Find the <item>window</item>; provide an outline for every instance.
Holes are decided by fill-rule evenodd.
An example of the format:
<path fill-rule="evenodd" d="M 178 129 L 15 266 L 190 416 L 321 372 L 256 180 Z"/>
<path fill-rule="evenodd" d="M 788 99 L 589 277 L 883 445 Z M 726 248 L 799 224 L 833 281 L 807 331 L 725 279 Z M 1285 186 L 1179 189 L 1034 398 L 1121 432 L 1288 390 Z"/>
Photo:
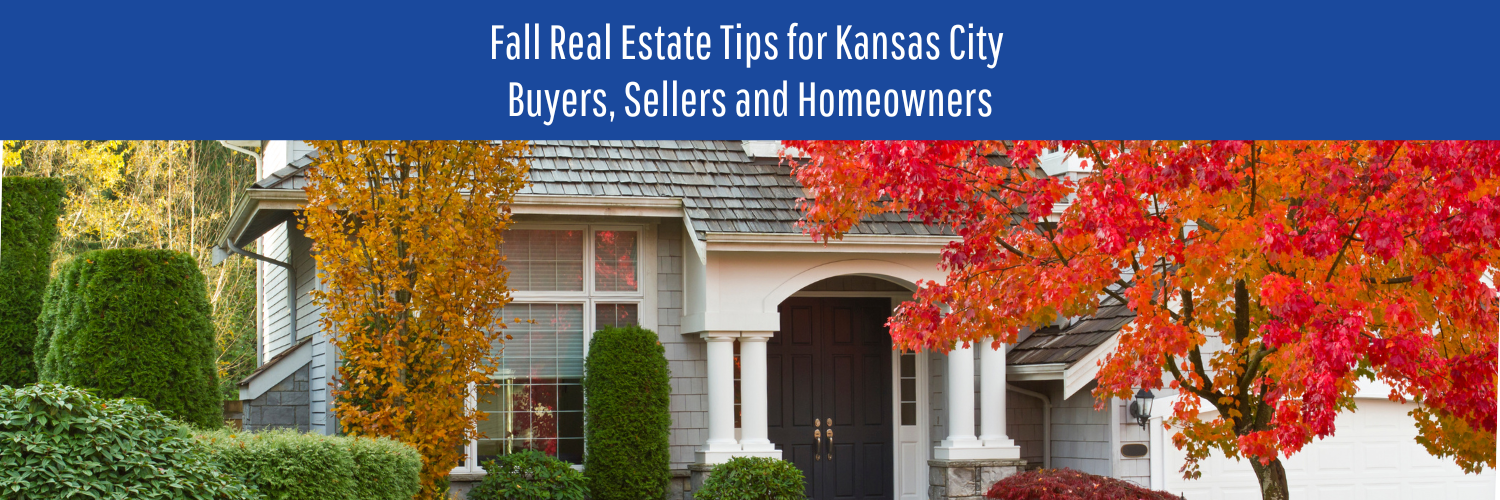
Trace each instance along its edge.
<path fill-rule="evenodd" d="M 586 347 L 592 332 L 607 326 L 639 325 L 644 294 L 639 263 L 642 248 L 639 228 L 588 226 L 522 227 L 506 231 L 502 245 L 514 300 L 499 313 L 512 340 L 493 346 L 499 365 L 488 394 L 476 393 L 473 397 L 474 410 L 485 413 L 488 419 L 479 423 L 480 437 L 465 447 L 465 459 L 454 471 L 482 472 L 481 463 L 501 455 L 526 450 L 537 450 L 574 464 L 583 463 L 584 398 L 581 385 Z"/>
<path fill-rule="evenodd" d="M 914 352 L 902 352 L 899 357 L 900 405 L 900 425 L 917 425 L 916 357 Z"/>

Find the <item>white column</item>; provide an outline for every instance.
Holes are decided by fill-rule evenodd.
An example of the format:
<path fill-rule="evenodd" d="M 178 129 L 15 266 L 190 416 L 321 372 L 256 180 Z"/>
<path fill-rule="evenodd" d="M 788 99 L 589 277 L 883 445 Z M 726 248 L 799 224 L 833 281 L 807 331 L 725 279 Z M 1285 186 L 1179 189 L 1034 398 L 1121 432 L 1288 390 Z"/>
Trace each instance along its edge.
<path fill-rule="evenodd" d="M 1019 447 L 1013 445 L 1005 446 L 990 445 L 975 436 L 974 415 L 974 353 L 972 348 L 964 348 L 960 345 L 948 353 L 947 390 L 949 435 L 934 451 L 934 458 L 944 460 L 1011 459 L 1019 459 Z M 1003 398 L 1004 392 L 1003 374 L 998 388 Z M 998 433 L 1003 437 L 1003 419 Z M 979 347 L 989 350 L 988 344 Z M 987 407 L 991 404 L 987 402 L 983 405 Z"/>
<path fill-rule="evenodd" d="M 701 463 L 712 464 L 723 463 L 741 448 L 735 437 L 734 424 L 733 343 L 738 336 L 738 332 L 705 332 L 700 335 L 707 341 L 708 437 L 704 447 L 699 450 L 697 459 Z"/>
<path fill-rule="evenodd" d="M 738 456 L 767 456 L 780 458 L 780 454 L 768 438 L 768 383 L 766 362 L 767 342 L 774 332 L 742 332 L 740 339 L 741 387 L 741 444 L 744 452 Z"/>
<path fill-rule="evenodd" d="M 999 349 L 991 348 L 993 339 L 985 339 L 977 346 L 980 350 L 980 399 L 981 407 L 980 434 L 979 438 L 985 447 L 998 447 L 1015 446 L 1014 442 L 1008 438 L 1005 426 L 1006 398 L 1006 368 L 1005 347 L 1002 343 Z"/>
<path fill-rule="evenodd" d="M 945 375 L 947 382 L 946 393 L 948 408 L 948 435 L 935 450 L 935 457 L 939 459 L 951 459 L 968 458 L 962 449 L 977 448 L 982 444 L 974 435 L 974 366 L 972 349 L 959 345 L 947 354 L 947 371 Z"/>

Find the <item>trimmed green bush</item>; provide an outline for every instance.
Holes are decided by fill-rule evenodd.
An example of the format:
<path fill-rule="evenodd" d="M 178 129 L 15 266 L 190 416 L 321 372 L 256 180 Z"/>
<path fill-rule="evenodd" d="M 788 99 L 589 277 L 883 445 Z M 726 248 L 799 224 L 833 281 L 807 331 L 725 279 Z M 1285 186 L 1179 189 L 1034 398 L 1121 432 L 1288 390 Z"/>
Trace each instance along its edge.
<path fill-rule="evenodd" d="M 49 277 L 53 246 L 58 237 L 57 223 L 65 190 L 61 179 L 52 178 L 3 177 L 0 181 L 3 196 L 0 200 L 0 297 L 5 297 L 0 302 L 0 384 L 18 387 L 37 382 L 37 376 L 33 350 L 37 335 L 36 321 L 42 306 L 42 294 Z"/>
<path fill-rule="evenodd" d="M 783 460 L 761 457 L 735 457 L 724 463 L 715 466 L 705 480 L 703 485 L 693 496 L 697 500 L 805 500 L 805 484 L 802 472 L 791 463 Z"/>
<path fill-rule="evenodd" d="M 268 500 L 328 499 L 333 500 L 410 500 L 420 487 L 421 456 L 412 446 L 383 438 L 341 437 L 299 433 L 289 430 L 242 432 L 225 429 L 200 433 L 196 437 L 199 443 L 206 447 L 225 472 L 243 479 L 246 484 L 255 488 Z"/>
<path fill-rule="evenodd" d="M 590 341 L 583 384 L 586 397 L 585 426 L 586 453 L 583 470 L 594 500 L 635 500 L 664 498 L 670 481 L 669 430 L 670 374 L 663 347 L 654 332 L 635 326 L 606 328 L 595 333 Z"/>
<path fill-rule="evenodd" d="M 502 456 L 482 464 L 486 474 L 481 482 L 465 495 L 468 500 L 585 500 L 588 494 L 584 476 L 569 464 L 536 450 L 529 450 Z"/>
<path fill-rule="evenodd" d="M 261 498 L 237 477 L 223 473 L 181 425 L 134 399 L 102 400 L 79 388 L 53 384 L 39 384 L 20 388 L 0 387 L 0 498 L 43 499 L 185 499 L 248 500 Z"/>
<path fill-rule="evenodd" d="M 63 265 L 47 288 L 38 324 L 37 361 L 42 380 L 95 389 L 103 397 L 134 397 L 144 399 L 169 416 L 207 429 L 222 425 L 222 404 L 218 393 L 213 330 L 204 279 L 192 256 L 169 250 L 116 249 L 86 252 Z"/>

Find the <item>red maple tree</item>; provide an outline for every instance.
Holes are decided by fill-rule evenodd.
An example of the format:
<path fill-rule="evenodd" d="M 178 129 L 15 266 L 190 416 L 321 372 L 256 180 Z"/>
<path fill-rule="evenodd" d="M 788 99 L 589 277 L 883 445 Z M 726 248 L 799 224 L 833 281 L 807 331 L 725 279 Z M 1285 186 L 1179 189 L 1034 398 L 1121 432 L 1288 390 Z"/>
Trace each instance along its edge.
<path fill-rule="evenodd" d="M 1248 457 L 1267 499 L 1287 499 L 1286 476 L 1280 460 L 1315 439 L 1332 435 L 1337 413 L 1353 408 L 1357 381 L 1372 380 L 1392 386 L 1391 400 L 1410 401 L 1419 441 L 1434 455 L 1451 458 L 1470 473 L 1495 466 L 1497 307 L 1492 268 L 1500 258 L 1500 142 L 1430 141 L 786 141 L 783 156 L 806 189 L 804 229 L 816 239 L 838 238 L 865 216 L 892 211 L 953 230 L 959 236 L 941 254 L 946 283 L 926 282 L 890 319 L 890 331 L 899 348 L 944 350 L 988 337 L 1012 343 L 1019 330 L 1094 312 L 1104 298 L 1126 302 L 1139 316 L 1119 334 L 1118 349 L 1102 363 L 1095 397 L 1129 397 L 1135 388 L 1169 387 L 1197 397 L 1177 398 L 1171 423 L 1181 429 L 1172 440 L 1188 452 L 1184 477 L 1198 477 L 1198 462 L 1216 449 L 1227 457 Z M 1040 167 L 1043 154 L 1049 162 L 1072 157 L 1072 172 L 1049 175 Z M 1218 414 L 1200 416 L 1205 404 Z"/>

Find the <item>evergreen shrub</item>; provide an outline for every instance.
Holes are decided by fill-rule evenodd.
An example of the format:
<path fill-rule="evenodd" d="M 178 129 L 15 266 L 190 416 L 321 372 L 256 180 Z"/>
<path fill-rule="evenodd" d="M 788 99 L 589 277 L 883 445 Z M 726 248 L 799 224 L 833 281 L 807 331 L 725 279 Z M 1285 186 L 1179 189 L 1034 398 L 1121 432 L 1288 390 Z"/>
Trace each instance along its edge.
<path fill-rule="evenodd" d="M 583 471 L 593 500 L 635 500 L 664 498 L 670 481 L 669 432 L 670 373 L 663 348 L 654 332 L 635 326 L 606 328 L 595 333 L 590 341 L 583 384 L 586 398 L 585 419 L 586 452 Z"/>
<path fill-rule="evenodd" d="M 803 473 L 790 462 L 767 457 L 735 457 L 724 463 L 715 466 L 705 480 L 703 485 L 694 495 L 695 500 L 805 500 L 805 487 Z"/>
<path fill-rule="evenodd" d="M 502 456 L 482 464 L 487 475 L 465 496 L 469 500 L 586 500 L 588 493 L 584 476 L 569 464 L 536 450 L 529 450 Z"/>
<path fill-rule="evenodd" d="M 224 429 L 196 434 L 197 441 L 208 449 L 223 471 L 243 479 L 246 484 L 256 489 L 268 500 L 328 499 L 333 500 L 410 500 L 420 487 L 421 456 L 412 446 L 384 438 L 340 437 L 283 430 L 245 432 Z"/>
<path fill-rule="evenodd" d="M 142 398 L 170 417 L 208 429 L 222 424 L 222 403 L 217 391 L 214 336 L 204 279 L 194 259 L 186 254 L 168 250 L 115 249 L 86 252 L 63 265 L 46 290 L 38 326 L 36 356 L 41 380 L 94 389 L 104 398 L 131 397 Z"/>
<path fill-rule="evenodd" d="M 0 182 L 0 251 L 0 323 L 0 384 L 18 387 L 36 382 L 37 376 L 33 350 L 37 335 L 36 321 L 42 306 L 42 292 L 48 282 L 53 247 L 58 237 L 57 221 L 62 209 L 64 185 L 60 178 L 3 177 Z"/>
<path fill-rule="evenodd" d="M 261 498 L 253 489 L 246 487 L 239 478 L 221 471 L 210 455 L 197 445 L 183 426 L 134 399 L 104 400 L 76 387 L 44 383 L 18 388 L 0 387 L 0 499 L 178 499 L 251 500 Z"/>

